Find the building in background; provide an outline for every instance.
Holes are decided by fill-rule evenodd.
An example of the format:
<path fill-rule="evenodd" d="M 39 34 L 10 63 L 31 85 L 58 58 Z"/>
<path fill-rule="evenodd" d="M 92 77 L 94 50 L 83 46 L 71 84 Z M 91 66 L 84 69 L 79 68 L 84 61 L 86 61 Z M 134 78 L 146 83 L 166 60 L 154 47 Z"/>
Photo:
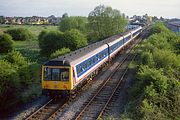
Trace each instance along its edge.
<path fill-rule="evenodd" d="M 180 21 L 176 21 L 174 22 L 169 22 L 167 25 L 168 28 L 177 33 L 180 35 Z"/>

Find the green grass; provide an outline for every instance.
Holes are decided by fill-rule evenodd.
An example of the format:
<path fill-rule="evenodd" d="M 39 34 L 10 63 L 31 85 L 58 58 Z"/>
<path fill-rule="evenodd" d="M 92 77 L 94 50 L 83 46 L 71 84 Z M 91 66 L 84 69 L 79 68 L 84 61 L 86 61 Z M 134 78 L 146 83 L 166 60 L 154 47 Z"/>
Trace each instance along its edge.
<path fill-rule="evenodd" d="M 46 25 L 0 25 L 0 34 L 1 34 L 8 29 L 15 28 L 25 28 L 32 32 L 35 36 L 36 38 L 42 30 L 57 30 L 58 28 L 58 26 Z"/>
<path fill-rule="evenodd" d="M 40 60 L 41 58 L 39 52 L 40 50 L 38 45 L 38 41 L 15 41 L 14 45 L 15 49 L 15 50 L 20 51 L 21 54 L 28 59 L 33 62 L 42 61 Z"/>
<path fill-rule="evenodd" d="M 41 57 L 39 53 L 40 50 L 38 45 L 38 41 L 37 41 L 39 33 L 43 30 L 49 30 L 47 31 L 54 30 L 58 30 L 58 26 L 46 25 L 0 25 L 0 34 L 4 34 L 2 33 L 8 29 L 17 28 L 25 28 L 27 29 L 34 34 L 34 38 L 32 40 L 28 41 L 14 41 L 14 44 L 15 50 L 20 51 L 22 55 L 31 61 L 35 62 L 39 61 L 37 62 L 42 62 L 44 58 Z"/>
<path fill-rule="evenodd" d="M 38 42 L 39 41 L 15 41 L 14 44 L 16 50 L 24 48 L 29 49 L 39 49 Z"/>

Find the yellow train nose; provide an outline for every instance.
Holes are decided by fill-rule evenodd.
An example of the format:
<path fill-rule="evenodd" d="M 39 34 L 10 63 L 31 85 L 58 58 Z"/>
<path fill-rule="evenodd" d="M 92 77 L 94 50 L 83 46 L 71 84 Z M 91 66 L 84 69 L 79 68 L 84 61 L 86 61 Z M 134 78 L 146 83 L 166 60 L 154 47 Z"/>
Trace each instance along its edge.
<path fill-rule="evenodd" d="M 47 83 L 46 85 L 45 83 L 44 88 L 48 88 L 49 87 Z"/>

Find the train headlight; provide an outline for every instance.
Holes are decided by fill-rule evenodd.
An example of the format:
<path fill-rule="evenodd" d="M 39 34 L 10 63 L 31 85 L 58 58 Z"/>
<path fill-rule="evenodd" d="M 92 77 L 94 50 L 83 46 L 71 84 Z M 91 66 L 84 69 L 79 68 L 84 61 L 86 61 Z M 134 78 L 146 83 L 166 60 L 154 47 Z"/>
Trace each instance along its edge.
<path fill-rule="evenodd" d="M 67 89 L 67 85 L 63 85 L 63 88 Z"/>
<path fill-rule="evenodd" d="M 48 84 L 45 84 L 44 88 L 48 88 L 49 87 Z"/>
<path fill-rule="evenodd" d="M 57 88 L 57 85 L 54 85 L 54 88 Z"/>

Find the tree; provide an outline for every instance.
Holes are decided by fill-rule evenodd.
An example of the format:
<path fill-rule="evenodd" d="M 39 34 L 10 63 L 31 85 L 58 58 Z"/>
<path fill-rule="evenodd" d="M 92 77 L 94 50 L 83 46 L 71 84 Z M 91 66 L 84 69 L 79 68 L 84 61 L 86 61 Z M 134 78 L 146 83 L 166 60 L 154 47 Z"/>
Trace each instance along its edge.
<path fill-rule="evenodd" d="M 19 75 L 20 80 L 22 89 L 24 87 L 26 87 L 34 81 L 39 80 L 35 78 L 37 78 L 37 71 L 38 67 L 37 66 L 36 68 L 37 64 L 29 62 L 26 58 L 22 56 L 22 54 L 18 51 L 14 51 L 13 49 L 13 51 L 8 53 L 4 58 L 4 60 L 5 60 L 11 64 L 15 69 L 16 67 L 16 71 Z"/>
<path fill-rule="evenodd" d="M 82 17 L 78 16 L 79 17 L 64 17 L 60 23 L 59 26 L 60 31 L 64 32 L 72 29 L 77 29 L 84 33 L 88 32 L 87 31 L 86 24 L 87 26 L 87 18 L 86 17 Z"/>
<path fill-rule="evenodd" d="M 5 20 L 4 16 L 0 16 L 0 24 L 4 24 Z"/>
<path fill-rule="evenodd" d="M 13 48 L 13 44 L 12 37 L 11 36 L 7 34 L 2 34 L 4 35 L 0 35 L 0 53 L 6 53 L 12 50 Z"/>
<path fill-rule="evenodd" d="M 52 31 L 46 32 L 48 31 L 42 31 L 39 36 L 39 46 L 41 50 L 40 51 L 40 52 L 43 56 L 48 57 L 54 52 L 57 50 L 58 50 L 65 47 L 65 48 L 69 48 L 71 50 L 75 50 L 86 45 L 87 45 L 87 40 L 84 34 L 78 30 L 77 29 L 73 29 L 69 31 L 67 31 L 64 33 L 63 33 L 59 31 Z"/>
<path fill-rule="evenodd" d="M 46 56 L 44 57 L 49 57 L 52 53 L 61 48 L 65 46 L 66 45 L 64 39 L 63 33 L 59 31 L 42 31 L 39 35 L 39 46 L 41 50 L 40 51 L 41 55 Z"/>
<path fill-rule="evenodd" d="M 64 13 L 62 16 L 62 18 L 67 18 L 68 17 L 68 13 Z"/>
<path fill-rule="evenodd" d="M 53 58 L 57 58 L 55 57 L 61 56 L 65 54 L 70 52 L 70 49 L 68 48 L 62 48 L 58 50 L 57 50 L 53 53 L 52 53 L 50 57 Z"/>
<path fill-rule="evenodd" d="M 17 67 L 18 68 L 28 64 L 28 62 L 26 60 L 19 51 L 12 50 L 14 51 L 10 52 L 9 52 L 5 58 L 5 60 L 6 60 L 10 63 Z"/>
<path fill-rule="evenodd" d="M 153 56 L 155 63 L 157 68 L 165 68 L 166 70 L 170 67 L 178 70 L 179 68 L 180 70 L 180 60 L 179 62 L 180 58 L 179 60 L 180 57 L 176 56 L 176 54 L 175 54 L 169 50 L 164 50 L 156 49 L 156 51 L 154 51 Z"/>
<path fill-rule="evenodd" d="M 83 47 L 87 45 L 87 40 L 85 36 L 83 35 L 85 34 L 81 34 L 83 33 L 76 29 L 71 29 L 70 31 L 66 31 L 65 34 L 66 47 L 72 49 L 70 50 L 75 50 L 79 48 Z"/>
<path fill-rule="evenodd" d="M 164 32 L 168 32 L 169 30 L 162 24 L 164 23 L 159 22 L 155 24 L 150 30 L 150 35 L 159 33 Z"/>
<path fill-rule="evenodd" d="M 2 113 L 5 108 L 6 110 L 8 106 L 12 106 L 14 103 L 16 99 L 14 98 L 17 98 L 19 85 L 20 85 L 20 81 L 19 76 L 16 70 L 11 64 L 11 63 L 8 62 L 3 60 L 0 60 L 0 84 L 1 82 L 0 87 L 0 101 L 1 99 L 0 106 L 0 113 L 2 110 Z M 5 105 L 8 104 L 7 106 Z M 9 104 L 10 103 L 12 104 Z"/>
<path fill-rule="evenodd" d="M 20 41 L 24 41 L 33 39 L 33 35 L 28 29 L 20 28 L 16 28 L 12 29 L 8 29 L 7 31 L 4 32 L 10 34 L 12 36 L 13 40 Z"/>
<path fill-rule="evenodd" d="M 88 23 L 89 31 L 89 35 L 91 40 L 93 40 L 102 39 L 113 35 L 124 31 L 127 24 L 127 20 L 123 17 L 119 11 L 108 6 L 100 5 L 93 10 L 93 11 L 89 13 L 88 19 L 89 25 Z"/>

